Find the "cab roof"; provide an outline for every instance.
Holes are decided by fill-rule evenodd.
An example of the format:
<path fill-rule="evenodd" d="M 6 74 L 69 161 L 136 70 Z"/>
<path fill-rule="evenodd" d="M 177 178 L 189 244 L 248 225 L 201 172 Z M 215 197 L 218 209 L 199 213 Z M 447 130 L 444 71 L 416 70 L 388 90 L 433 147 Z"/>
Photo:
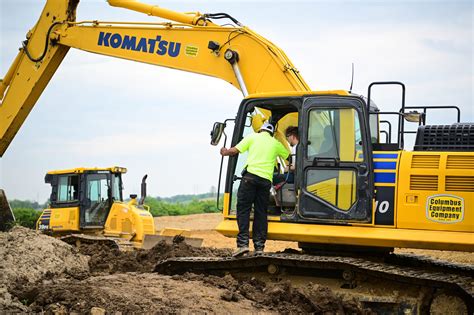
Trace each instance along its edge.
<path fill-rule="evenodd" d="M 273 92 L 257 93 L 248 95 L 245 99 L 263 98 L 280 97 L 297 97 L 317 95 L 332 95 L 347 96 L 352 95 L 348 91 L 344 90 L 326 90 L 324 91 L 285 91 Z"/>
<path fill-rule="evenodd" d="M 79 174 L 87 172 L 91 172 L 108 171 L 112 173 L 126 173 L 127 169 L 123 167 L 114 166 L 112 167 L 90 167 L 92 168 L 83 167 L 70 169 L 49 171 L 47 174 L 53 175 L 62 174 L 75 174 L 73 173 Z"/>

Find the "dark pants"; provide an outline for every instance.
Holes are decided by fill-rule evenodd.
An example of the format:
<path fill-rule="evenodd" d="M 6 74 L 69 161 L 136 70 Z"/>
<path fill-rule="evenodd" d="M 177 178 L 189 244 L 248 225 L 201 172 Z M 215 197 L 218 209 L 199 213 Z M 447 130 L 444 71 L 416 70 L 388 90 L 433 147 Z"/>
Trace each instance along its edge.
<path fill-rule="evenodd" d="M 271 185 L 270 181 L 250 173 L 246 173 L 242 178 L 237 196 L 237 219 L 239 230 L 237 237 L 237 247 L 248 247 L 249 243 L 249 228 L 250 214 L 253 204 L 254 206 L 253 237 L 254 249 L 263 250 L 266 242 L 268 226 L 267 217 L 267 210 Z"/>

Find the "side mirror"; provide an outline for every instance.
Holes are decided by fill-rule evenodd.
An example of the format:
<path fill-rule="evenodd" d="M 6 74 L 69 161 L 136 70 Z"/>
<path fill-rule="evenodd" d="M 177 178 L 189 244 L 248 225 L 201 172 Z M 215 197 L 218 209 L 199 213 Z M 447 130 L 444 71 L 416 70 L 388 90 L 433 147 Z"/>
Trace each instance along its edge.
<path fill-rule="evenodd" d="M 211 136 L 211 140 L 210 144 L 214 146 L 216 146 L 219 142 L 223 133 L 225 127 L 225 123 L 215 122 L 213 126 L 212 130 L 210 134 Z"/>

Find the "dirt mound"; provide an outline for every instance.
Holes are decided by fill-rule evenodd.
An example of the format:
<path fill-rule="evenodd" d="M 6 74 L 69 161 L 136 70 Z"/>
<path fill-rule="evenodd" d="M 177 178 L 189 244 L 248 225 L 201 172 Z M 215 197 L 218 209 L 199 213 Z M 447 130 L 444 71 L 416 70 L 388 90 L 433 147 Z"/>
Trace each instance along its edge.
<path fill-rule="evenodd" d="M 165 313 L 169 314 L 186 313 L 227 313 L 231 314 L 254 313 L 307 314 L 370 314 L 370 310 L 364 310 L 356 301 L 347 301 L 335 295 L 330 289 L 316 285 L 309 285 L 303 288 L 294 288 L 290 283 L 266 284 L 255 279 L 239 280 L 229 275 L 223 277 L 188 274 L 173 277 L 152 273 L 119 273 L 111 275 L 93 276 L 85 280 L 65 279 L 45 281 L 31 290 L 23 292 L 20 298 L 29 304 L 28 310 L 32 312 L 88 313 L 94 308 L 99 308 L 108 313 Z"/>
<path fill-rule="evenodd" d="M 0 271 L 0 309 L 10 310 L 23 309 L 21 304 L 11 295 L 19 288 L 33 284 L 45 279 L 57 277 L 72 277 L 78 279 L 82 279 L 88 276 L 89 270 L 87 257 L 79 254 L 69 245 L 63 242 L 35 231 L 22 227 L 14 227 L 10 232 L 0 233 Z"/>
<path fill-rule="evenodd" d="M 160 242 L 152 248 L 148 250 L 120 251 L 115 248 L 111 248 L 105 244 L 83 244 L 79 249 L 80 253 L 90 256 L 89 264 L 91 272 L 98 273 L 136 272 L 144 273 L 147 272 L 152 272 L 156 264 L 162 260 L 173 257 L 189 257 L 204 256 L 208 257 L 227 256 L 231 253 L 231 249 L 195 248 L 185 243 L 182 237 L 176 236 L 172 244 L 168 244 L 164 241 Z"/>
<path fill-rule="evenodd" d="M 187 273 L 183 275 L 167 276 L 151 272 L 159 261 L 174 257 L 204 256 L 213 257 L 230 255 L 231 249 L 196 248 L 187 245 L 181 237 L 176 237 L 172 244 L 161 242 L 149 250 L 120 251 L 103 243 L 82 244 L 78 250 L 60 241 L 24 228 L 17 228 L 8 233 L 0 234 L 0 254 L 7 258 L 0 262 L 2 285 L 0 289 L 0 311 L 47 313 L 89 313 L 93 310 L 109 313 L 169 313 L 174 314 L 183 312 L 200 313 L 299 313 L 364 314 L 365 312 L 356 301 L 346 301 L 333 293 L 330 289 L 316 285 L 309 285 L 305 287 L 293 287 L 289 282 L 273 283 L 268 284 L 254 278 L 246 279 L 235 278 L 229 274 L 222 277 L 210 275 L 199 275 Z"/>
<path fill-rule="evenodd" d="M 189 273 L 181 275 L 176 275 L 171 278 L 175 279 L 201 281 L 210 286 L 220 288 L 225 290 L 221 297 L 225 301 L 241 302 L 243 300 L 249 300 L 254 302 L 254 306 L 262 309 L 266 309 L 285 314 L 305 314 L 309 313 L 320 314 L 371 314 L 371 311 L 363 308 L 360 303 L 354 300 L 348 300 L 342 297 L 335 295 L 333 291 L 326 287 L 315 284 L 310 284 L 305 287 L 299 288 L 292 286 L 290 282 L 272 283 L 266 283 L 255 278 L 245 279 L 237 279 L 229 274 L 223 277 L 208 275 L 201 275 Z"/>
<path fill-rule="evenodd" d="M 268 310 L 259 306 L 254 306 L 252 301 L 244 299 L 238 303 L 223 301 L 221 297 L 226 290 L 203 284 L 201 281 L 184 280 L 175 280 L 168 276 L 153 274 L 126 273 L 91 277 L 81 281 L 71 279 L 67 280 L 54 280 L 46 282 L 39 286 L 35 290 L 24 295 L 24 300 L 28 299 L 30 311 L 38 313 L 42 312 L 51 313 L 57 312 L 65 314 L 75 312 L 82 314 L 88 314 L 94 308 L 102 309 L 108 314 L 119 312 L 123 314 L 164 314 L 195 313 L 199 314 L 212 313 L 237 314 L 246 313 L 255 313 Z"/>

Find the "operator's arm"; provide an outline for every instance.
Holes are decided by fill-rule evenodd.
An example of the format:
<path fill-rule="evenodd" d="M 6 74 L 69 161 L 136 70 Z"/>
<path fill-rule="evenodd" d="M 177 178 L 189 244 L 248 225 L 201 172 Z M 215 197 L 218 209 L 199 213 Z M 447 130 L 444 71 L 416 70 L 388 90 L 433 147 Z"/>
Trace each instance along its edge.
<path fill-rule="evenodd" d="M 225 147 L 220 150 L 221 155 L 226 156 L 232 156 L 236 155 L 240 153 L 246 152 L 249 148 L 253 140 L 255 134 L 252 134 L 248 135 L 244 138 L 235 146 L 230 148 L 231 149 L 226 149 Z"/>
<path fill-rule="evenodd" d="M 220 152 L 222 156 L 234 156 L 240 153 L 240 151 L 235 147 L 231 147 L 230 149 L 226 149 L 224 146 L 223 148 L 221 148 Z"/>
<path fill-rule="evenodd" d="M 290 154 L 290 153 L 282 143 L 277 140 L 277 155 L 284 160 L 288 158 Z M 288 166 L 285 166 L 284 172 L 288 172 Z"/>
<path fill-rule="evenodd" d="M 287 159 L 289 157 L 290 153 L 281 142 L 277 141 L 277 155 L 283 159 Z"/>
<path fill-rule="evenodd" d="M 284 171 L 286 172 L 290 171 L 294 171 L 295 169 L 295 165 L 290 163 L 290 164 L 286 166 L 285 165 Z"/>
<path fill-rule="evenodd" d="M 291 147 L 289 158 L 289 165 L 285 167 L 285 172 L 291 171 L 295 171 L 296 157 L 296 146 L 292 146 L 294 147 Z"/>

